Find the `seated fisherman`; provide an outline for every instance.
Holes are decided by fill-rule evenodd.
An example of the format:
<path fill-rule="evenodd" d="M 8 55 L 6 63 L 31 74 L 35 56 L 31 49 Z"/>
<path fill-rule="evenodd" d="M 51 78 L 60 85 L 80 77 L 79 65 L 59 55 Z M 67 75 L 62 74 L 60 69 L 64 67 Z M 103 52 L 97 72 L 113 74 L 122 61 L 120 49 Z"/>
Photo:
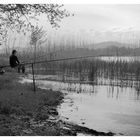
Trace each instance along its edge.
<path fill-rule="evenodd" d="M 1 65 L 0 67 L 0 75 L 2 75 L 6 72 L 5 71 Z"/>
<path fill-rule="evenodd" d="M 9 61 L 11 68 L 18 68 L 18 73 L 20 73 L 20 69 L 22 69 L 22 73 L 26 72 L 25 71 L 25 69 L 24 65 L 21 65 L 16 55 L 18 53 L 16 52 L 18 51 L 14 50 L 13 49 L 12 54 L 10 57 Z"/>

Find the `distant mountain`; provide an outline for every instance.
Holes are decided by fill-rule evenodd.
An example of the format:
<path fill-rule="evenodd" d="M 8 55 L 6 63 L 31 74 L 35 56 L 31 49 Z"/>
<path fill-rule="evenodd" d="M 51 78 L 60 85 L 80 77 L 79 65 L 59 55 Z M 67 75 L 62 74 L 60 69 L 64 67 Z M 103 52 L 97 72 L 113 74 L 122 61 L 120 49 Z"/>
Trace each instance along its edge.
<path fill-rule="evenodd" d="M 89 45 L 88 48 L 99 49 L 107 48 L 116 47 L 125 47 L 129 45 L 127 44 L 123 44 L 118 42 L 112 41 L 105 41 L 107 42 L 103 42 Z"/>
<path fill-rule="evenodd" d="M 106 47 L 103 42 L 101 46 L 101 42 L 100 44 L 96 45 L 100 47 L 94 47 L 89 49 L 87 48 L 80 48 L 66 49 L 58 54 L 60 56 L 65 58 L 69 57 L 73 57 L 88 56 L 140 56 L 140 48 L 136 47 L 138 48 L 128 47 L 126 44 L 126 46 L 119 43 L 106 43 Z M 102 46 L 103 44 L 103 48 Z"/>

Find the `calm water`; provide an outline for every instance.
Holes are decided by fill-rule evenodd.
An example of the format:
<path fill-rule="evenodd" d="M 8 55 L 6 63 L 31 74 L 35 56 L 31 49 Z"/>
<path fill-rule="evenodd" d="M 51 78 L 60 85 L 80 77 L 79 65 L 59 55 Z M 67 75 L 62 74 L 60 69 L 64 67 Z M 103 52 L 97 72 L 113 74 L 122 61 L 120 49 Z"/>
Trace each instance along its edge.
<path fill-rule="evenodd" d="M 134 57 L 132 56 L 131 58 L 130 56 L 126 57 L 128 56 L 124 57 L 125 56 L 119 57 L 121 56 L 117 57 L 111 56 L 113 57 L 109 56 L 111 57 L 105 56 L 107 57 L 103 56 L 103 57 L 99 57 L 96 59 L 98 59 L 106 61 L 120 61 L 118 60 L 124 61 L 128 61 L 126 62 L 133 61 L 140 61 L 140 56 L 136 56 Z"/>
<path fill-rule="evenodd" d="M 140 89 L 134 86 L 131 86 L 131 84 L 128 84 L 128 86 L 122 86 L 122 83 L 118 84 L 113 84 L 111 87 L 110 80 L 106 79 L 100 79 L 101 83 L 96 85 L 86 84 L 59 82 L 61 81 L 54 81 L 52 80 L 57 79 L 57 76 L 49 75 L 47 76 L 39 76 L 35 78 L 46 78 L 43 80 L 37 80 L 36 82 L 39 87 L 45 89 L 51 89 L 65 93 L 65 95 L 64 102 L 58 107 L 58 111 L 62 119 L 94 129 L 100 131 L 108 132 L 109 131 L 113 132 L 119 135 L 120 133 L 126 135 L 140 135 Z M 27 82 L 32 82 L 31 77 L 32 76 L 28 76 L 30 77 L 22 78 L 22 83 Z M 117 59 L 112 57 L 111 58 L 107 57 L 109 58 L 104 58 L 105 61 L 114 61 Z M 134 59 L 126 57 L 120 60 L 126 59 L 126 61 L 133 61 Z M 135 85 L 136 83 L 131 82 Z M 140 60 L 138 57 L 137 60 Z M 47 79 L 51 79 L 51 81 L 49 80 Z M 114 83 L 117 81 L 113 81 Z"/>

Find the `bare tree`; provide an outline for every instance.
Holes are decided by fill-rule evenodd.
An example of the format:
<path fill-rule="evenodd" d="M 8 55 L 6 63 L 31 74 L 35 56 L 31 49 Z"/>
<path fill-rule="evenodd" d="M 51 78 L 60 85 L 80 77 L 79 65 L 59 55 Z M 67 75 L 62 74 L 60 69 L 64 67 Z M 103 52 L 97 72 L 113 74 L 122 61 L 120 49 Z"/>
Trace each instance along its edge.
<path fill-rule="evenodd" d="M 31 34 L 31 40 L 30 44 L 34 46 L 34 63 L 36 60 L 36 55 L 37 43 L 41 40 L 44 35 L 45 37 L 46 32 L 42 30 L 44 29 L 37 27 L 39 26 L 37 26 L 33 28 Z"/>
<path fill-rule="evenodd" d="M 53 26 L 51 27 L 59 27 L 59 22 L 65 17 L 71 16 L 70 15 L 70 14 L 67 10 L 63 8 L 63 5 L 53 4 L 0 4 L 0 35 L 5 34 L 3 31 L 4 28 L 6 33 L 8 29 L 15 30 L 17 30 L 17 32 L 21 32 L 32 31 L 33 27 L 35 30 L 35 28 L 31 21 L 32 20 L 38 21 L 38 17 L 42 14 L 43 14 L 46 16 L 46 20 Z"/>
<path fill-rule="evenodd" d="M 36 19 L 37 21 L 37 16 L 39 16 L 41 14 L 45 14 L 48 20 L 52 26 L 57 27 L 55 26 L 59 27 L 58 22 L 65 17 L 69 16 L 70 14 L 66 9 L 62 9 L 63 5 L 53 4 L 6 4 L 4 5 L 0 4 L 0 25 L 5 25 L 5 23 L 8 27 L 12 27 L 13 29 L 13 26 L 17 28 L 17 27 L 20 28 L 23 26 L 29 26 L 32 24 L 28 22 L 28 23 L 25 21 L 29 21 L 31 19 Z"/>

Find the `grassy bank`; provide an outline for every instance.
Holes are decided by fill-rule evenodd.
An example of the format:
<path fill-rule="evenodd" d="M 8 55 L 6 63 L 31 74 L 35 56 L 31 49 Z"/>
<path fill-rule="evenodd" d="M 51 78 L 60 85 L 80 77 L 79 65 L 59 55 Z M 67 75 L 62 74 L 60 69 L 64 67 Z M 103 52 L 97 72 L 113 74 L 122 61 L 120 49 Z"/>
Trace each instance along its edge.
<path fill-rule="evenodd" d="M 79 133 L 100 136 L 98 135 L 104 136 L 108 135 L 111 136 L 115 134 L 111 133 L 112 132 L 107 133 L 101 132 L 76 125 L 71 123 L 65 122 L 59 119 L 59 117 L 56 107 L 61 103 L 63 98 L 63 94 L 57 91 L 45 90 L 37 88 L 37 90 L 35 94 L 33 91 L 33 85 L 31 84 L 21 84 L 18 82 L 19 78 L 20 75 L 15 73 L 5 73 L 4 75 L 0 75 L 0 136 L 41 136 L 62 136 L 66 135 L 70 136 L 74 135 L 75 136 Z"/>
<path fill-rule="evenodd" d="M 35 122 L 43 121 L 49 118 L 50 114 L 53 115 L 57 115 L 56 106 L 61 102 L 62 98 L 63 98 L 61 93 L 59 92 L 48 91 L 39 89 L 37 89 L 37 93 L 36 91 L 35 95 L 32 89 L 32 85 L 28 84 L 21 84 L 17 82 L 18 80 L 19 74 L 7 73 L 3 75 L 0 75 L 0 135 L 24 135 L 28 134 L 35 135 L 60 135 L 59 131 L 58 131 L 56 126 L 54 127 L 46 126 L 46 130 L 39 130 L 36 132 L 37 129 L 33 131 L 33 129 L 30 133 L 26 131 L 31 127 L 31 122 L 30 124 L 31 119 Z"/>

